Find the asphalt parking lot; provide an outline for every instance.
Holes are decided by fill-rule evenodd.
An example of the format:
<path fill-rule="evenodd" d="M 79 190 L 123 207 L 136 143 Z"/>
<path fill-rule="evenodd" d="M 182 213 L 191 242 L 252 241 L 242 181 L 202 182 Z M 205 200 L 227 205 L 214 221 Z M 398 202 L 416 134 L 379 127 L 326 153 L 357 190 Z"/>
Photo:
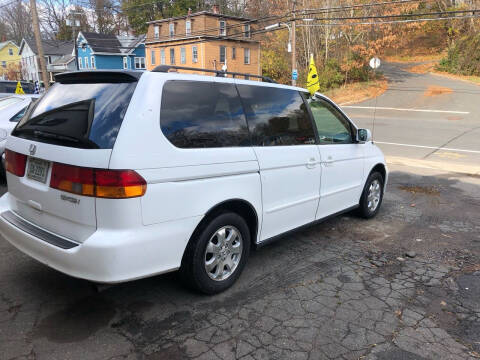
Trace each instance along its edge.
<path fill-rule="evenodd" d="M 367 222 L 348 214 L 285 237 L 277 242 L 253 252 L 245 271 L 237 284 L 225 293 L 210 297 L 197 294 L 184 288 L 174 273 L 96 290 L 92 284 L 59 273 L 25 256 L 4 241 L 0 239 L 0 359 L 347 359 L 475 359 L 480 357 L 480 178 L 424 169 L 392 166 L 389 186 L 381 212 L 376 219 Z"/>

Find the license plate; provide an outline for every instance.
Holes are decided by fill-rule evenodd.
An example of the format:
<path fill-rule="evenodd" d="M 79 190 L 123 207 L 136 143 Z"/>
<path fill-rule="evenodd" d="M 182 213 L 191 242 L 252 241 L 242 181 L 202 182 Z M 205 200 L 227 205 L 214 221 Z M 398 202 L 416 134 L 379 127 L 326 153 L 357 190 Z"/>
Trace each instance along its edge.
<path fill-rule="evenodd" d="M 44 160 L 39 159 L 30 157 L 28 162 L 27 177 L 34 180 L 38 181 L 42 183 L 46 183 L 48 172 L 49 166 L 49 162 Z"/>

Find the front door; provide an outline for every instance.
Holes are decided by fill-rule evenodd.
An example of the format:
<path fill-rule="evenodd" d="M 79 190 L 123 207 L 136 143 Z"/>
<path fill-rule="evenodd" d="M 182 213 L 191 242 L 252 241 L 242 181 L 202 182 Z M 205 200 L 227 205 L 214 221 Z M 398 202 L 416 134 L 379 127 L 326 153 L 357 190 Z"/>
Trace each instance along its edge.
<path fill-rule="evenodd" d="M 319 151 L 315 141 L 315 135 L 313 125 L 302 97 L 298 91 L 271 86 L 250 86 L 237 79 L 238 88 L 246 114 L 254 148 L 259 164 L 262 187 L 263 219 L 260 240 L 261 241 L 313 221 L 318 205 L 321 172 Z"/>
<path fill-rule="evenodd" d="M 364 145 L 356 142 L 356 132 L 355 128 L 344 114 L 332 103 L 326 99 L 317 96 L 308 100 L 317 130 L 319 139 L 318 147 L 322 158 L 322 168 L 319 206 L 316 215 L 317 220 L 357 205 L 361 196 L 364 168 Z"/>

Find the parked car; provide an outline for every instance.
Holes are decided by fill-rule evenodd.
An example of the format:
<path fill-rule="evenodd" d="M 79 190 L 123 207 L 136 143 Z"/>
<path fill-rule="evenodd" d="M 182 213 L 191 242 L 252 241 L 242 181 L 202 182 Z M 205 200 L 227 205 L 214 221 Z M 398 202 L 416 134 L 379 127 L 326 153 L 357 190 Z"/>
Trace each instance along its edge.
<path fill-rule="evenodd" d="M 18 82 L 19 81 L 0 80 L 0 98 L 8 96 L 15 94 L 16 89 Z M 34 94 L 35 90 L 35 87 L 33 83 L 30 83 L 25 81 L 21 81 L 22 89 L 23 89 L 25 94 Z"/>
<path fill-rule="evenodd" d="M 367 219 L 378 214 L 387 181 L 387 170 L 383 154 L 372 141 L 369 130 L 360 129 L 329 99 L 319 94 L 311 97 L 305 89 L 264 82 L 158 71 L 148 72 L 122 71 L 99 71 L 64 73 L 56 76 L 56 83 L 21 120 L 8 139 L 6 152 L 8 191 L 0 200 L 0 234 L 23 252 L 51 267 L 72 276 L 102 283 L 116 283 L 137 279 L 180 269 L 182 275 L 195 289 L 211 294 L 225 290 L 237 280 L 245 265 L 251 248 L 263 245 L 289 231 L 353 209 Z"/>
<path fill-rule="evenodd" d="M 29 105 L 39 97 L 39 95 L 14 95 L 9 97 L 0 98 L 0 156 L 3 158 L 7 137 L 24 114 Z M 5 180 L 5 170 L 2 160 L 0 170 L 0 178 Z"/>

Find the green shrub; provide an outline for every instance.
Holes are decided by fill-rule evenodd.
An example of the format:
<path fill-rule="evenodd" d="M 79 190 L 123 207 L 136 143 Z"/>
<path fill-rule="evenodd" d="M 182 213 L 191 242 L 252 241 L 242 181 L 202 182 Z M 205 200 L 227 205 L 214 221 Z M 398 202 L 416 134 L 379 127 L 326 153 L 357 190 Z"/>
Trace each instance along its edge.
<path fill-rule="evenodd" d="M 475 35 L 470 35 L 460 39 L 453 45 L 449 49 L 446 57 L 441 60 L 437 67 L 438 70 L 456 74 L 467 75 L 473 75 L 480 76 L 480 34 Z"/>

